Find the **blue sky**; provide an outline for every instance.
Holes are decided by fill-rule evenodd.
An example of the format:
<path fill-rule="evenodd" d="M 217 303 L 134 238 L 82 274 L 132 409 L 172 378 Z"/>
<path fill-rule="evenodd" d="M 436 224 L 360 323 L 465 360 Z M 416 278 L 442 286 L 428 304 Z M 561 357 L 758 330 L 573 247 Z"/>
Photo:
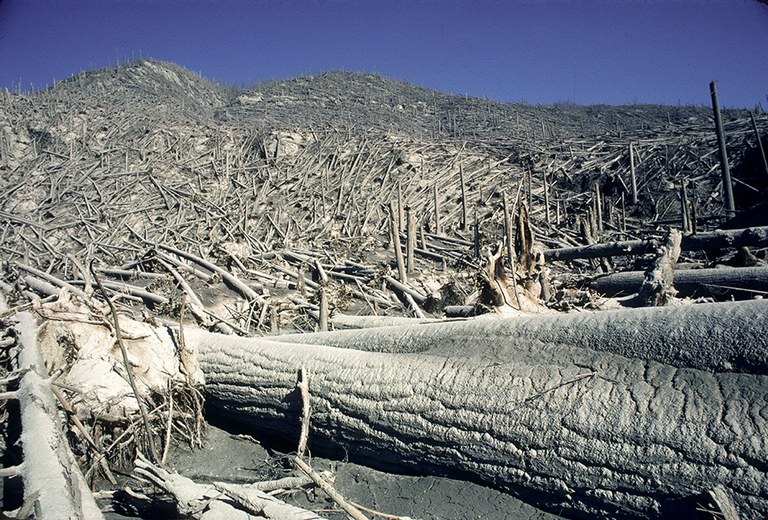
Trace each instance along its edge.
<path fill-rule="evenodd" d="M 335 70 L 375 72 L 443 91 L 514 102 L 545 103 L 561 102 L 623 104 L 628 102 L 709 105 L 709 81 L 717 79 L 722 106 L 754 108 L 758 101 L 768 111 L 768 6 L 753 0 L 391 0 L 164 0 L 0 0 L 0 87 L 40 88 L 83 70 L 105 67 L 139 56 L 175 62 L 213 80 L 248 85 L 265 80 Z"/>

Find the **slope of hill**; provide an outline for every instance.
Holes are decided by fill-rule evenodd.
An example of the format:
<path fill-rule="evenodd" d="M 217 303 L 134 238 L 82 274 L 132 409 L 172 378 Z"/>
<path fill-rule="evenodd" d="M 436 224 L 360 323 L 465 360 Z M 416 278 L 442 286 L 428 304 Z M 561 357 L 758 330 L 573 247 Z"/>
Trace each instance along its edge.
<path fill-rule="evenodd" d="M 58 83 L 52 88 L 39 93 L 42 102 L 61 100 L 80 107 L 98 106 L 109 112 L 127 111 L 135 115 L 176 118 L 183 116 L 194 120 L 210 118 L 215 110 L 224 104 L 226 96 L 220 87 L 186 69 L 171 63 L 144 60 L 133 62 L 117 67 L 81 73 Z"/>
<path fill-rule="evenodd" d="M 175 65 L 141 60 L 116 68 L 80 74 L 46 91 L 27 96 L 3 94 L 0 121 L 3 182 L 2 210 L 22 220 L 45 222 L 53 218 L 83 218 L 73 204 L 88 201 L 86 214 L 103 221 L 106 215 L 123 215 L 129 229 L 146 231 L 148 238 L 168 235 L 167 223 L 182 220 L 198 223 L 197 233 L 204 234 L 217 226 L 208 219 L 171 217 L 168 210 L 176 205 L 240 224 L 235 230 L 253 247 L 264 250 L 276 236 L 296 233 L 294 239 L 304 242 L 327 235 L 343 214 L 342 236 L 378 235 L 387 231 L 387 206 L 396 185 L 427 230 L 435 228 L 432 191 L 436 189 L 445 226 L 466 226 L 466 207 L 477 208 L 484 235 L 494 236 L 501 221 L 500 194 L 523 188 L 530 211 L 544 241 L 572 241 L 580 225 L 576 217 L 595 207 L 595 188 L 599 192 L 608 223 L 615 228 L 620 202 L 630 197 L 631 142 L 641 204 L 627 210 L 629 222 L 679 220 L 678 192 L 684 184 L 694 185 L 700 199 L 697 214 L 703 219 L 720 214 L 716 145 L 706 108 L 642 106 L 529 106 L 453 96 L 369 74 L 334 72 L 261 85 L 235 96 Z M 737 162 L 753 145 L 750 127 L 742 112 L 725 112 L 730 150 Z M 263 224 L 288 210 L 293 216 L 279 228 Z M 465 178 L 464 205 L 459 194 L 460 172 Z M 66 232 L 57 240 L 79 249 Z M 4 245 L 21 239 L 9 234 Z M 120 211 L 144 207 L 141 213 Z M 102 180 L 115 188 L 111 195 Z M 205 199 L 206 212 L 197 207 Z M 97 210 L 95 200 L 106 207 Z"/>
<path fill-rule="evenodd" d="M 174 323 L 183 315 L 205 328 L 243 335 L 262 335 L 401 320 L 405 317 L 442 318 L 448 307 L 475 308 L 502 241 L 528 243 L 524 262 L 537 279 L 520 277 L 522 292 L 537 283 L 542 295 L 548 279 L 537 249 L 635 238 L 679 227 L 711 228 L 724 222 L 717 148 L 709 110 L 704 107 L 531 105 L 502 103 L 450 95 L 369 74 L 335 72 L 268 83 L 239 92 L 228 91 L 172 64 L 143 61 L 79 75 L 33 95 L 0 94 L 0 245 L 3 286 L 24 303 L 41 295 L 56 296 L 61 286 L 87 301 L 93 300 L 88 264 L 110 281 L 105 289 L 125 311 Z M 727 144 L 738 185 L 751 195 L 738 197 L 742 209 L 765 195 L 767 178 L 761 177 L 750 118 L 744 111 L 725 111 Z M 596 272 L 597 262 L 553 266 L 562 272 Z M 590 294 L 579 293 L 579 306 L 595 305 Z M 756 125 L 764 133 L 768 118 L 758 114 Z M 395 260 L 402 241 L 407 266 Z M 322 325 L 323 308 L 330 308 L 330 322 Z M 517 270 L 509 273 L 517 292 Z"/>
<path fill-rule="evenodd" d="M 584 137 L 624 131 L 657 131 L 673 125 L 694 127 L 705 123 L 711 116 L 711 110 L 701 107 L 673 107 L 653 105 L 613 106 L 600 105 L 583 107 L 567 104 L 544 106 L 505 103 L 442 93 L 375 75 L 349 72 L 330 72 L 321 74 L 262 84 L 242 92 L 234 103 L 240 107 L 229 106 L 226 111 L 242 120 L 259 120 L 278 127 L 301 128 L 349 128 L 396 132 L 404 135 L 435 138 L 490 139 L 504 138 L 531 141 L 545 141 L 580 136 Z M 735 110 L 730 116 L 738 116 Z"/>

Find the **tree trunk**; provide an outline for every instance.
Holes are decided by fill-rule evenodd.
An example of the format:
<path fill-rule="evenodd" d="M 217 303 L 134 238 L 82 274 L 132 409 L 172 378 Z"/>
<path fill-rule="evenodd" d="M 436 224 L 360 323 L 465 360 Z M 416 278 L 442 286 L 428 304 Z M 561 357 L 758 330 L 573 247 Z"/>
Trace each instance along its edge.
<path fill-rule="evenodd" d="M 757 293 L 768 293 L 768 267 L 744 267 L 742 268 L 682 269 L 675 270 L 674 277 L 674 284 L 679 297 L 697 297 L 701 296 L 728 297 L 733 294 L 744 296 L 752 296 Z M 611 274 L 597 278 L 590 283 L 591 288 L 609 297 L 630 294 L 637 292 L 644 279 L 644 273 L 639 271 L 631 271 Z"/>
<path fill-rule="evenodd" d="M 37 339 L 37 323 L 30 313 L 23 312 L 18 315 L 17 331 L 20 345 L 17 370 L 26 372 L 19 382 L 18 395 L 22 427 L 21 439 L 24 460 L 21 471 L 24 485 L 24 500 L 35 500 L 36 518 L 75 518 L 98 519 L 103 517 L 74 458 L 60 425 L 61 419 L 45 368 Z"/>
<path fill-rule="evenodd" d="M 400 350 L 434 344 L 431 350 L 417 354 L 375 353 L 324 346 L 225 336 L 199 331 L 189 331 L 186 344 L 194 345 L 205 376 L 209 404 L 225 415 L 274 435 L 299 438 L 301 402 L 295 388 L 298 369 L 303 366 L 312 372 L 312 443 L 315 452 L 328 448 L 348 453 L 351 458 L 381 467 L 402 467 L 479 481 L 517 495 L 541 507 L 580 516 L 653 516 L 663 513 L 670 500 L 681 499 L 719 485 L 732 495 L 734 504 L 746 518 L 758 517 L 768 512 L 768 442 L 764 434 L 768 426 L 768 376 L 736 373 L 710 373 L 602 352 L 565 343 L 519 342 L 492 334 L 498 322 L 513 322 L 512 331 L 525 326 L 526 320 L 496 318 L 453 324 L 476 338 L 485 338 L 492 348 L 484 349 L 461 335 L 450 348 L 441 347 L 433 325 L 400 328 Z M 594 331 L 622 321 L 615 315 L 594 314 L 581 325 Z M 636 334 L 637 321 L 630 319 L 622 336 L 603 335 L 606 344 L 641 335 L 636 341 L 645 342 L 647 335 Z M 386 328 L 352 332 L 372 340 L 397 341 L 397 335 Z M 696 331 L 703 319 L 686 329 L 677 318 L 672 323 L 684 332 L 676 336 L 695 336 L 709 345 L 718 341 Z M 313 342 L 336 339 L 343 333 L 311 334 Z M 738 307 L 752 317 L 767 310 L 765 303 L 758 309 Z M 558 316 L 548 322 L 547 328 L 557 328 Z M 665 344 L 675 343 L 668 329 Z M 651 313 L 671 310 L 660 308 L 641 311 Z M 714 309 L 700 305 L 707 314 Z"/>
<path fill-rule="evenodd" d="M 319 344 L 344 348 L 384 352 L 439 352 L 446 355 L 475 355 L 479 352 L 495 352 L 501 349 L 532 348 L 537 345 L 584 348 L 615 353 L 625 357 L 651 360 L 677 367 L 686 367 L 715 372 L 731 370 L 756 374 L 768 374 L 768 300 L 752 300 L 739 302 L 701 304 L 653 308 L 623 309 L 619 310 L 480 318 L 476 320 L 420 325 L 416 327 L 383 327 L 376 330 L 347 330 L 329 334 L 295 334 L 269 338 L 279 342 Z"/>
<path fill-rule="evenodd" d="M 723 230 L 684 236 L 681 245 L 682 251 L 710 250 L 736 248 L 744 246 L 759 247 L 768 247 L 768 226 L 741 229 Z M 544 254 L 547 261 L 597 258 L 610 256 L 633 255 L 652 253 L 658 246 L 657 241 L 651 239 L 604 243 L 578 247 L 573 247 L 545 250 Z"/>

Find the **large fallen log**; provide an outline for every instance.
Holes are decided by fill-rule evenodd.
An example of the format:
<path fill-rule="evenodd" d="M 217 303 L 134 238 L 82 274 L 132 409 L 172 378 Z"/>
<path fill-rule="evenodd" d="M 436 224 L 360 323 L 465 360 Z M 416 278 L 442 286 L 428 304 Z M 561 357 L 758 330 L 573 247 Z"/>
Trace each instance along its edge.
<path fill-rule="evenodd" d="M 716 297 L 735 293 L 750 296 L 768 293 L 768 267 L 746 267 L 738 268 L 688 269 L 674 271 L 674 286 L 680 297 L 712 296 Z M 628 295 L 637 292 L 644 279 L 644 273 L 640 271 L 630 271 L 606 275 L 595 279 L 589 284 L 591 288 L 607 296 Z"/>
<path fill-rule="evenodd" d="M 546 345 L 566 348 L 562 355 L 571 356 L 571 346 L 611 352 L 630 358 L 652 360 L 678 367 L 685 367 L 711 371 L 734 371 L 768 375 L 768 300 L 748 301 L 606 311 L 589 311 L 564 314 L 524 315 L 500 318 L 496 315 L 447 323 L 430 323 L 409 327 L 396 326 L 373 329 L 346 330 L 328 334 L 315 333 L 279 336 L 270 339 L 280 342 L 321 344 L 338 347 L 381 352 L 439 352 L 443 354 L 480 357 L 495 354 L 501 349 L 530 349 Z"/>
<path fill-rule="evenodd" d="M 682 251 L 712 250 L 719 249 L 737 248 L 742 246 L 763 247 L 768 246 L 768 227 L 755 227 L 742 229 L 722 230 L 683 236 L 681 245 Z M 594 244 L 586 246 L 550 249 L 544 251 L 546 261 L 601 258 L 611 256 L 634 255 L 653 253 L 658 247 L 658 241 L 654 239 L 636 240 Z"/>
<path fill-rule="evenodd" d="M 72 518 L 99 519 L 104 518 L 97 505 L 70 449 L 61 424 L 61 420 L 37 339 L 37 324 L 31 314 L 24 312 L 18 314 L 17 334 L 19 339 L 18 370 L 24 374 L 20 381 L 17 393 L 21 412 L 21 439 L 24 461 L 21 467 L 25 500 L 35 501 L 36 518 Z"/>
<path fill-rule="evenodd" d="M 676 501 L 722 485 L 746 519 L 768 513 L 768 440 L 764 434 L 768 425 L 768 375 L 711 373 L 564 344 L 516 342 L 508 337 L 495 336 L 495 347 L 473 357 L 468 328 L 460 341 L 467 355 L 436 349 L 418 354 L 378 353 L 294 343 L 281 343 L 258 338 L 239 338 L 198 331 L 187 332 L 187 345 L 194 346 L 205 377 L 209 404 L 227 416 L 274 435 L 299 437 L 301 402 L 295 388 L 299 366 L 311 371 L 312 407 L 310 446 L 345 450 L 352 458 L 376 465 L 408 467 L 419 472 L 434 472 L 484 482 L 546 508 L 580 516 L 644 516 L 661 514 Z M 473 337 L 490 336 L 494 320 L 473 320 Z M 402 346 L 433 324 L 399 329 L 406 337 Z M 383 329 L 371 329 L 368 337 L 372 342 Z M 697 323 L 676 322 L 681 330 Z M 329 340 L 340 332 L 322 335 Z"/>

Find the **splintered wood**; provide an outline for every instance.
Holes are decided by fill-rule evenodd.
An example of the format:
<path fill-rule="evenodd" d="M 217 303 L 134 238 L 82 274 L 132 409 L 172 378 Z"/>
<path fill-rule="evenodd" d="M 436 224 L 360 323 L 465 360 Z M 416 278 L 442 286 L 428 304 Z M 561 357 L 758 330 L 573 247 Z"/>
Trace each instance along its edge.
<path fill-rule="evenodd" d="M 664 241 L 658 249 L 656 258 L 646 274 L 637 296 L 638 304 L 646 306 L 662 306 L 670 303 L 677 293 L 674 287 L 674 267 L 681 253 L 681 246 L 682 234 L 676 230 L 671 230 Z"/>

